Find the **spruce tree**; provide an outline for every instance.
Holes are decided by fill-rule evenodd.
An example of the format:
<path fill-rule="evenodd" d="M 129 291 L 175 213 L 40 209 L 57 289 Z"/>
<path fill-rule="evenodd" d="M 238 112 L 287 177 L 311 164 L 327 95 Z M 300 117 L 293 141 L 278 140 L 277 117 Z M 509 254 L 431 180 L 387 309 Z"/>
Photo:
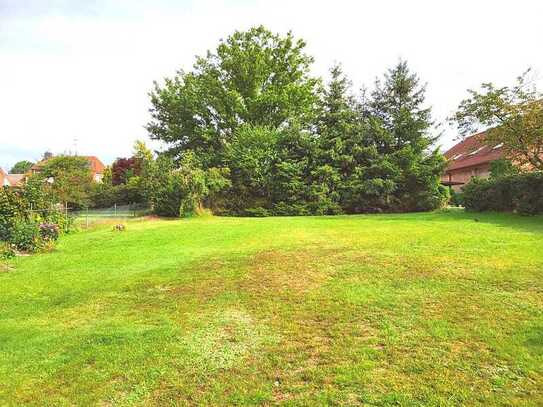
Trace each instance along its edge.
<path fill-rule="evenodd" d="M 369 176 L 373 178 L 372 182 L 373 186 L 387 186 L 379 191 L 380 199 L 379 204 L 386 210 L 404 211 L 415 210 L 426 210 L 438 207 L 443 203 L 447 196 L 446 192 L 440 184 L 440 177 L 445 165 L 444 158 L 436 151 L 431 151 L 431 147 L 437 138 L 431 134 L 433 127 L 430 108 L 425 106 L 425 85 L 421 85 L 418 76 L 410 71 L 405 61 L 401 61 L 386 73 L 383 81 L 377 80 L 372 94 L 363 110 L 368 118 L 369 137 L 381 157 L 380 161 L 373 164 Z"/>
<path fill-rule="evenodd" d="M 349 211 L 349 206 L 347 202 L 351 200 L 350 184 L 352 175 L 360 165 L 365 165 L 362 152 L 364 131 L 360 114 L 357 110 L 356 100 L 351 93 L 351 83 L 342 70 L 341 65 L 335 65 L 330 69 L 331 79 L 323 94 L 321 104 L 321 112 L 317 128 L 320 151 L 319 165 L 313 172 L 315 188 L 321 195 L 320 199 L 325 199 L 323 195 L 328 195 L 328 200 L 332 207 L 334 202 Z"/>

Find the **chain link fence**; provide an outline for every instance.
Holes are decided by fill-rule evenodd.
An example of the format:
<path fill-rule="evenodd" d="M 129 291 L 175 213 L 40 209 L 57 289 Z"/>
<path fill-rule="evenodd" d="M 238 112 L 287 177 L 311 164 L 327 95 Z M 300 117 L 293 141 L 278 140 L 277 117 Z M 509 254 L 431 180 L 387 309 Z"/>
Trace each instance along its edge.
<path fill-rule="evenodd" d="M 120 205 L 114 204 L 113 206 L 106 208 L 88 208 L 76 210 L 70 210 L 68 207 L 67 215 L 74 217 L 77 222 L 88 227 L 91 224 L 101 221 L 114 220 L 119 220 L 142 217 L 148 215 L 151 211 L 149 207 L 141 204 L 128 204 Z"/>
<path fill-rule="evenodd" d="M 75 209 L 66 204 L 59 204 L 45 208 L 31 204 L 28 211 L 30 215 L 44 215 L 51 212 L 55 212 L 71 220 L 64 223 L 68 224 L 75 221 L 79 226 L 88 227 L 93 224 L 110 220 L 125 220 L 145 216 L 151 213 L 151 209 L 147 206 L 139 204 L 127 204 L 119 205 L 115 204 L 107 208 L 87 208 Z"/>

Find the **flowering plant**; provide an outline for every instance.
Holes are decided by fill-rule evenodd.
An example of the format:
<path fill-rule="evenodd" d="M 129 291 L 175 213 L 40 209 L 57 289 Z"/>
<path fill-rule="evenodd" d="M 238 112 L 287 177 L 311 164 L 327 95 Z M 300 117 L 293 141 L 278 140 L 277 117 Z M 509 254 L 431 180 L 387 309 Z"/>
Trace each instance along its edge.
<path fill-rule="evenodd" d="M 41 223 L 39 226 L 40 235 L 44 240 L 53 241 L 57 240 L 59 236 L 59 226 L 53 223 Z"/>

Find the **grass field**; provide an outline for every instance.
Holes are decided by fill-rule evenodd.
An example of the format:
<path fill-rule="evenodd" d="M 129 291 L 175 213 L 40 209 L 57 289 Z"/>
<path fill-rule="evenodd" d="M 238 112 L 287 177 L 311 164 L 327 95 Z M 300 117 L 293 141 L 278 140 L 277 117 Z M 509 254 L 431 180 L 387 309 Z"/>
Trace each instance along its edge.
<path fill-rule="evenodd" d="M 488 214 L 470 214 L 456 211 L 427 214 L 245 219 L 235 218 L 198 218 L 187 220 L 128 221 L 126 232 L 113 232 L 110 224 L 64 237 L 55 252 L 11 260 L 8 271 L 0 272 L 0 405 L 276 405 L 543 405 L 543 218 Z"/>

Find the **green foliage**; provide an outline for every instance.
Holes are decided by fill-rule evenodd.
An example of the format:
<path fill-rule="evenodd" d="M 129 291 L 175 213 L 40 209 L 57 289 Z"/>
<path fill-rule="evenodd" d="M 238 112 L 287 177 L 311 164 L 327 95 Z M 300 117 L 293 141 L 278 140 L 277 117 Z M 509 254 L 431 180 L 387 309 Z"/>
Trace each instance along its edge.
<path fill-rule="evenodd" d="M 462 192 L 458 192 L 453 190 L 450 191 L 450 196 L 449 205 L 458 207 L 460 206 L 464 206 L 464 197 Z"/>
<path fill-rule="evenodd" d="M 12 174 L 24 174 L 28 172 L 34 163 L 26 160 L 23 160 L 18 162 L 13 166 L 9 172 Z"/>
<path fill-rule="evenodd" d="M 12 259 L 16 257 L 16 253 L 15 249 L 11 243 L 5 242 L 0 241 L 0 260 L 8 260 Z"/>
<path fill-rule="evenodd" d="M 86 207 L 89 203 L 89 195 L 91 191 L 93 183 L 92 174 L 88 162 L 85 158 L 76 156 L 58 156 L 49 159 L 44 162 L 41 171 L 29 178 L 35 178 L 44 182 L 50 183 L 51 190 L 57 202 L 67 203 L 70 207 L 75 208 Z"/>
<path fill-rule="evenodd" d="M 531 215 L 543 213 L 543 173 L 539 172 L 505 176 L 497 178 L 481 179 L 475 178 L 463 187 L 464 204 L 466 209 L 476 211 L 511 211 L 526 215 Z"/>
<path fill-rule="evenodd" d="M 9 241 L 17 250 L 29 252 L 36 251 L 40 247 L 41 239 L 40 232 L 38 224 L 33 221 L 18 219 L 15 223 L 11 233 Z"/>
<path fill-rule="evenodd" d="M 270 203 L 271 198 L 274 172 L 275 166 L 278 161 L 278 151 L 277 144 L 280 136 L 278 131 L 270 128 L 250 125 L 243 125 L 237 129 L 231 141 L 225 148 L 225 164 L 230 170 L 230 178 L 232 182 L 232 188 L 229 192 L 227 201 L 227 209 L 235 212 L 242 211 L 246 208 Z"/>
<path fill-rule="evenodd" d="M 405 61 L 400 61 L 394 68 L 389 70 L 382 82 L 378 80 L 372 93 L 362 107 L 364 114 L 368 119 L 369 129 L 369 145 L 375 148 L 378 155 L 373 157 L 367 171 L 362 174 L 361 192 L 367 194 L 367 198 L 359 201 L 367 201 L 375 207 L 389 211 L 425 211 L 441 207 L 448 201 L 448 191 L 440 185 L 440 177 L 446 165 L 444 158 L 436 151 L 428 153 L 435 139 L 430 133 L 433 125 L 430 108 L 425 106 L 425 86 L 421 86 L 418 77 L 410 71 Z"/>
<path fill-rule="evenodd" d="M 256 27 L 244 32 L 237 31 L 219 44 L 215 52 L 208 52 L 205 57 L 198 57 L 191 73 L 179 71 L 177 77 L 166 79 L 163 85 L 155 84 L 155 90 L 151 92 L 152 118 L 147 127 L 151 137 L 171 144 L 170 153 L 176 155 L 187 150 L 194 151 L 205 168 L 220 166 L 225 146 L 230 140 L 239 126 L 245 124 L 273 128 L 285 127 L 295 122 L 309 124 L 313 116 L 317 99 L 316 88 L 318 81 L 310 76 L 310 65 L 314 60 L 304 53 L 305 43 L 301 40 L 296 40 L 290 33 L 283 37 L 270 32 L 263 27 Z"/>
<path fill-rule="evenodd" d="M 457 124 L 461 134 L 467 135 L 481 128 L 489 128 L 486 132 L 486 141 L 491 145 L 500 145 L 508 157 L 520 165 L 539 170 L 543 170 L 543 93 L 538 91 L 536 85 L 537 81 L 529 77 L 530 69 L 518 78 L 514 86 L 497 87 L 491 83 L 482 83 L 480 91 L 469 90 L 470 96 L 461 102 L 456 113 L 450 120 Z"/>
<path fill-rule="evenodd" d="M 448 200 L 447 190 L 440 185 L 440 176 L 446 164 L 442 156 L 431 148 L 436 138 L 431 135 L 433 126 L 430 109 L 425 104 L 425 88 L 403 60 L 376 82 L 374 92 L 358 101 L 350 90 L 350 82 L 338 65 L 332 68 L 330 82 L 324 87 L 309 75 L 312 59 L 304 53 L 304 41 L 295 41 L 290 33 L 283 38 L 260 27 L 236 33 L 220 43 L 215 53 L 197 59 L 193 71 L 166 80 L 163 86 L 156 85 L 151 95 L 152 119 L 147 128 L 153 138 L 166 142 L 170 148 L 165 154 L 180 162 L 188 154 L 194 155 L 200 169 L 205 172 L 212 168 L 225 168 L 231 183 L 213 197 L 214 212 L 238 215 L 296 215 L 376 212 L 426 211 L 442 207 Z M 184 194 L 182 184 L 187 183 L 185 175 L 172 176 L 162 189 L 172 196 Z M 197 184 L 200 176 L 194 172 L 190 178 Z"/>
<path fill-rule="evenodd" d="M 187 152 L 184 156 L 179 167 L 176 166 L 173 160 L 165 155 L 161 156 L 149 166 L 147 174 L 142 181 L 143 188 L 145 188 L 155 213 L 161 216 L 174 217 L 186 217 L 194 215 L 197 211 L 203 207 L 203 202 L 206 198 L 212 200 L 214 195 L 221 189 L 230 185 L 226 177 L 227 171 L 211 167 L 207 172 L 202 169 L 192 153 Z"/>
<path fill-rule="evenodd" d="M 57 207 L 49 186 L 39 181 L 38 177 L 32 177 L 24 187 L 15 189 L 5 187 L 0 189 L 0 240 L 12 248 L 20 251 L 33 252 L 43 248 L 57 239 L 60 233 L 70 232 L 73 225 L 73 219 L 66 217 L 61 208 Z"/>
<path fill-rule="evenodd" d="M 6 187 L 0 187 L 0 240 L 5 241 L 9 240 L 14 229 L 18 219 L 26 219 L 29 208 L 28 202 L 23 199 L 20 194 L 14 189 Z"/>
<path fill-rule="evenodd" d="M 114 163 L 113 168 L 109 167 L 106 168 L 102 182 L 93 184 L 89 196 L 90 207 L 97 208 L 108 208 L 117 205 L 139 204 L 145 206 L 149 205 L 149 194 L 152 187 L 151 183 L 146 181 L 148 177 L 149 168 L 154 165 L 154 157 L 152 153 L 143 141 L 138 140 L 134 143 L 133 154 L 129 159 L 119 159 Z M 129 165 L 125 169 L 121 164 Z"/>
<path fill-rule="evenodd" d="M 95 183 L 91 188 L 89 195 L 89 206 L 93 208 L 107 208 L 112 206 L 117 203 L 122 204 L 119 201 L 119 195 L 118 190 L 124 187 L 124 185 L 114 186 L 109 182 L 104 181 L 100 183 Z"/>
<path fill-rule="evenodd" d="M 506 159 L 500 159 L 490 162 L 490 177 L 497 178 L 506 176 L 519 174 L 519 168 L 513 164 L 510 160 Z"/>

